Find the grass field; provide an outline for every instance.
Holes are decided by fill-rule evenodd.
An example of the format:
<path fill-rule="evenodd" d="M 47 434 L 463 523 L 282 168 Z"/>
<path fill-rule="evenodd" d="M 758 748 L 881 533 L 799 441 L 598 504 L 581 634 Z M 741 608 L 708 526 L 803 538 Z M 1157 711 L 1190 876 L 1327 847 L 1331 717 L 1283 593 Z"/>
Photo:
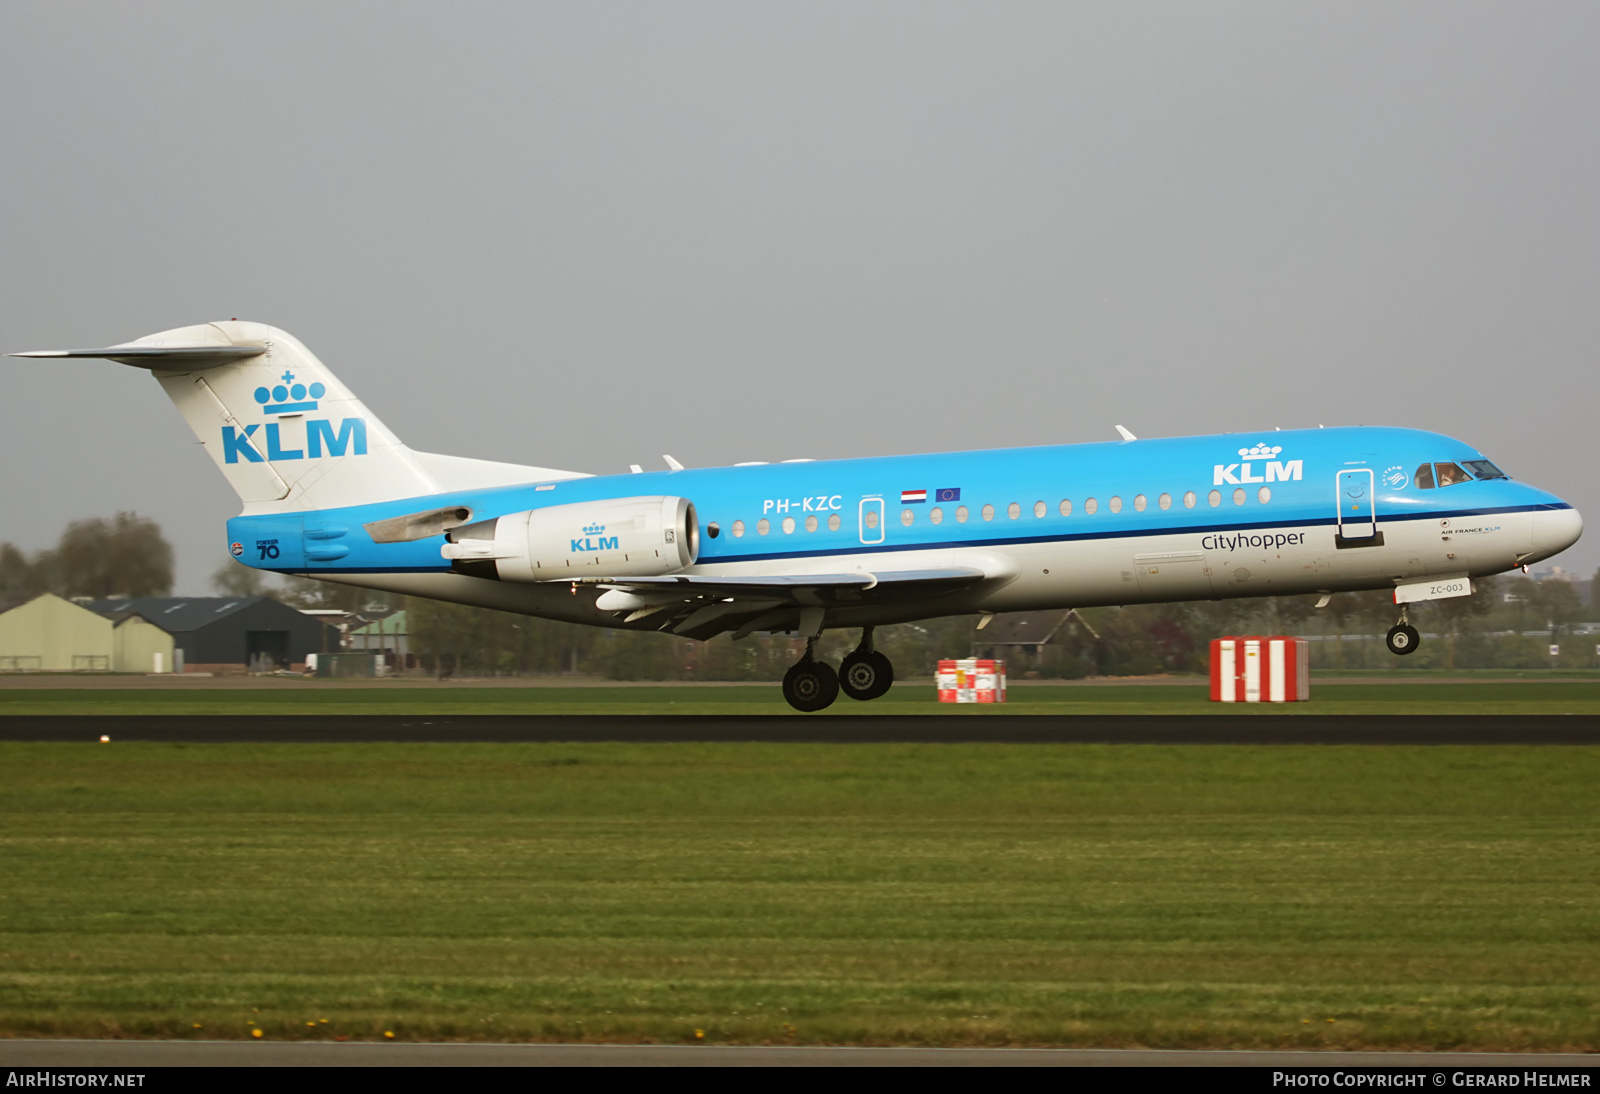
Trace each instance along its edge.
<path fill-rule="evenodd" d="M 0 1035 L 334 1038 L 862 1043 L 1600 1049 L 1600 749 L 1568 747 L 1249 747 L 878 745 L 6 745 L 0 755 Z"/>
<path fill-rule="evenodd" d="M 882 699 L 862 704 L 841 698 L 823 713 L 800 715 L 787 706 L 776 686 L 452 687 L 426 683 L 371 687 L 340 687 L 312 681 L 279 688 L 242 689 L 114 688 L 0 689 L 0 715 L 187 714 L 497 714 L 702 714 L 779 715 L 816 718 L 844 715 L 910 714 L 961 717 L 970 714 L 1147 714 L 1252 716 L 1263 714 L 1600 714 L 1600 682 L 1407 682 L 1390 684 L 1339 683 L 1312 688 L 1312 701 L 1288 704 L 1239 705 L 1210 703 L 1205 684 L 1085 686 L 1017 685 L 1009 689 L 1009 701 L 1004 705 L 939 704 L 931 686 L 898 686 Z"/>

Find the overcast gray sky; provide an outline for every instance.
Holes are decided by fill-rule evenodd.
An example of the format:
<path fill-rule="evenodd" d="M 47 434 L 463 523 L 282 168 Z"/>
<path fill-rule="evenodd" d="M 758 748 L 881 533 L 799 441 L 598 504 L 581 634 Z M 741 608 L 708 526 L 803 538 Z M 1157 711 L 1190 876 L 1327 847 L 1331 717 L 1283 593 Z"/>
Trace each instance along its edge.
<path fill-rule="evenodd" d="M 1600 521 L 1593 460 L 1600 277 L 1600 6 L 1592 3 L 626 3 L 15 3 L 0 8 L 0 350 L 99 346 L 213 318 L 252 318 L 295 333 L 413 448 L 606 473 L 670 453 L 690 465 L 1112 439 L 1117 421 L 1146 436 L 1360 423 L 1418 426 L 1456 435 Z M 3 362 L 0 437 L 6 503 L 0 538 L 30 549 L 50 545 L 69 519 L 131 509 L 158 519 L 179 551 L 179 592 L 205 593 L 238 503 L 147 373 L 109 363 Z M 1557 562 L 1590 574 L 1600 559 L 1600 527 Z"/>

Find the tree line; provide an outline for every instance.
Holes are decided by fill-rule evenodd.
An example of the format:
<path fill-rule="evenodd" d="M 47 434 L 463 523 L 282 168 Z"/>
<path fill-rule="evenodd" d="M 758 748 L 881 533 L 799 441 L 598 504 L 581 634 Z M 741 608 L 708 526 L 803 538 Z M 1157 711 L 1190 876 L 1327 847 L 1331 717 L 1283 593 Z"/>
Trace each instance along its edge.
<path fill-rule="evenodd" d="M 85 597 L 100 599 L 169 595 L 173 585 L 174 553 L 155 521 L 131 512 L 120 512 L 113 518 L 90 518 L 69 523 L 54 547 L 27 554 L 9 542 L 0 543 L 0 601 L 8 604 L 51 592 L 64 598 Z"/>

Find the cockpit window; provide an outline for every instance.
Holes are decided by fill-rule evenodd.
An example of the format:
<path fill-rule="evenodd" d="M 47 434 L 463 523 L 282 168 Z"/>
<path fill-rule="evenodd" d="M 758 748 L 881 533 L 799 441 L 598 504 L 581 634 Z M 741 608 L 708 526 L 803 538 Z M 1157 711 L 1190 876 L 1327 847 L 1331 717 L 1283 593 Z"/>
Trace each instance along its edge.
<path fill-rule="evenodd" d="M 1438 463 L 1434 465 L 1438 486 L 1443 487 L 1471 481 L 1471 477 L 1458 465 L 1454 463 Z"/>
<path fill-rule="evenodd" d="M 1463 461 L 1464 467 L 1480 480 L 1506 478 L 1507 476 L 1491 462 L 1486 460 L 1476 460 L 1472 461 Z"/>
<path fill-rule="evenodd" d="M 1433 489 L 1435 484 L 1432 464 L 1424 463 L 1416 470 L 1414 478 L 1415 484 L 1418 489 Z"/>

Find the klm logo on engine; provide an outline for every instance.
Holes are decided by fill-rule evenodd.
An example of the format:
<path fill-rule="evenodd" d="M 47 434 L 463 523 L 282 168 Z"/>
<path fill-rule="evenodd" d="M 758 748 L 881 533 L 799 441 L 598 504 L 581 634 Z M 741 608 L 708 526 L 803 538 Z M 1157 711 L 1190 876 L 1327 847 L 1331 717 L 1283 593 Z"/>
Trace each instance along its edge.
<path fill-rule="evenodd" d="M 1259 443 L 1252 447 L 1240 449 L 1238 453 L 1245 462 L 1221 465 L 1214 465 L 1213 485 L 1301 481 L 1303 474 L 1303 460 L 1278 461 L 1276 457 L 1282 452 L 1281 446 L 1269 446 L 1264 443 Z M 1255 461 L 1263 461 L 1263 474 L 1255 474 Z"/>
<path fill-rule="evenodd" d="M 570 539 L 570 551 L 575 552 L 592 552 L 608 550 L 619 550 L 619 536 L 604 536 L 605 526 L 600 524 L 594 524 L 583 527 L 584 539 Z"/>
<path fill-rule="evenodd" d="M 273 462 L 350 455 L 367 455 L 366 421 L 361 418 L 344 418 L 336 426 L 330 419 L 305 419 L 303 439 L 283 437 L 281 422 L 256 423 L 241 427 L 242 431 L 229 424 L 222 429 L 224 459 L 226 464 Z M 254 398 L 267 416 L 297 415 L 316 411 L 326 392 L 325 384 L 314 382 L 308 386 L 297 382 L 294 372 L 285 371 L 280 383 L 269 389 L 264 386 L 254 389 Z M 296 443 L 303 447 L 287 447 Z"/>

